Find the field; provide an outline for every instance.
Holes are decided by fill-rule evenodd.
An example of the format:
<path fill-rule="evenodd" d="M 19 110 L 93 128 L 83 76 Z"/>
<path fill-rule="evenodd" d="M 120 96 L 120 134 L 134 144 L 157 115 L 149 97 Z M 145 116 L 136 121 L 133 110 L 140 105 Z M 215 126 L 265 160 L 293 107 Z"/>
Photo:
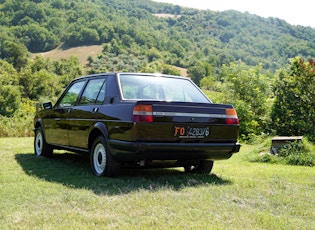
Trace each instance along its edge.
<path fill-rule="evenodd" d="M 34 138 L 1 138 L 0 143 L 0 184 L 0 229 L 164 229 L 315 229 L 315 167 L 290 166 L 261 163 L 252 163 L 247 160 L 253 153 L 255 145 L 244 145 L 240 152 L 228 160 L 215 162 L 213 172 L 209 175 L 190 175 L 183 173 L 182 169 L 123 170 L 121 177 L 113 179 L 94 177 L 91 172 L 88 158 L 74 154 L 58 152 L 53 159 L 40 158 L 34 157 L 32 143 Z"/>
<path fill-rule="evenodd" d="M 94 58 L 99 54 L 102 52 L 103 46 L 101 45 L 94 45 L 90 46 L 82 46 L 70 48 L 65 48 L 62 46 L 60 46 L 53 50 L 47 52 L 41 53 L 33 53 L 32 56 L 37 56 L 39 55 L 45 57 L 43 58 L 48 58 L 52 61 L 59 61 L 62 59 L 68 59 L 72 56 L 78 57 L 80 63 L 84 66 L 88 63 L 88 57 L 90 56 Z"/>

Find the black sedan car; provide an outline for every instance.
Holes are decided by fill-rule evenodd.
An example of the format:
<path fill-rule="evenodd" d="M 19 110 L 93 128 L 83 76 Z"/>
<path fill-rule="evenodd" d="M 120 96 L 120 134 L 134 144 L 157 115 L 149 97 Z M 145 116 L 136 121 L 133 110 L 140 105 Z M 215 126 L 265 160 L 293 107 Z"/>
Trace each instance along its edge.
<path fill-rule="evenodd" d="M 55 105 L 50 102 L 43 104 L 43 109 L 37 112 L 34 121 L 35 132 L 34 147 L 36 156 L 52 157 L 54 148 L 80 153 L 89 154 L 93 173 L 97 176 L 103 176 L 114 177 L 118 175 L 121 167 L 129 166 L 146 167 L 184 167 L 186 172 L 210 173 L 212 169 L 214 160 L 228 159 L 241 148 L 238 142 L 239 121 L 235 110 L 232 105 L 212 103 L 189 78 L 156 74 L 130 73 L 104 73 L 77 78 L 70 83 Z"/>

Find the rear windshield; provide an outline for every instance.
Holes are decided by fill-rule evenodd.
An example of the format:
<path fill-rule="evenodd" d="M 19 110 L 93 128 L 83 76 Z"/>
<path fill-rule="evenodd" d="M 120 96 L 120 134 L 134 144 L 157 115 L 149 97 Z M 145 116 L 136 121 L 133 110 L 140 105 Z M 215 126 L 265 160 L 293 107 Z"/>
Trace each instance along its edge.
<path fill-rule="evenodd" d="M 120 82 L 122 94 L 124 100 L 156 100 L 160 101 L 183 102 L 189 102 L 208 103 L 210 102 L 206 96 L 201 92 L 199 88 L 188 79 L 186 78 L 178 78 L 163 76 L 142 75 L 126 74 L 120 74 Z"/>

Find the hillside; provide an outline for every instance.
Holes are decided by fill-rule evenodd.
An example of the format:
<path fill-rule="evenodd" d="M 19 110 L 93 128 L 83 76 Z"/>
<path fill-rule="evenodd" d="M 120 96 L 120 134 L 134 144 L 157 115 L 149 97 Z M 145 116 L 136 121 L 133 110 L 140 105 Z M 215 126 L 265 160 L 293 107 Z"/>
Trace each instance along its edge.
<path fill-rule="evenodd" d="M 91 66 L 93 72 L 108 70 L 116 70 L 139 71 L 145 66 L 152 70 L 161 69 L 161 65 L 166 64 L 187 69 L 206 63 L 210 64 L 213 68 L 236 61 L 241 60 L 252 66 L 262 63 L 264 69 L 271 72 L 288 63 L 288 59 L 298 56 L 306 58 L 315 57 L 315 30 L 309 27 L 293 26 L 278 18 L 264 18 L 254 15 L 232 11 L 217 12 L 209 10 L 200 10 L 185 8 L 169 4 L 159 3 L 148 0 L 129 1 L 119 0 L 84 0 L 80 1 L 70 0 L 39 0 L 35 1 L 25 0 L 18 3 L 12 0 L 0 2 L 0 19 L 1 23 L 0 42 L 0 58 L 9 59 L 14 55 L 12 49 L 6 48 L 8 42 L 16 43 L 33 53 L 47 52 L 55 49 L 62 44 L 69 47 L 106 45 L 103 55 L 95 59 Z M 70 54 L 72 49 L 67 50 Z"/>

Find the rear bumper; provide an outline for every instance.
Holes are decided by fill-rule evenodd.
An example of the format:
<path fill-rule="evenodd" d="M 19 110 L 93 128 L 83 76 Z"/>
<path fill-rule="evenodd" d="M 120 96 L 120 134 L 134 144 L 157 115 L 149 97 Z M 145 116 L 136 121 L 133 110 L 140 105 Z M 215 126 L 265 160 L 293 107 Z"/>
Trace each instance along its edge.
<path fill-rule="evenodd" d="M 115 158 L 126 161 L 143 160 L 197 160 L 202 159 L 221 160 L 230 158 L 234 153 L 239 152 L 241 146 L 238 142 L 234 143 L 169 143 L 135 142 L 131 142 L 115 140 L 108 140 L 108 142 L 111 152 Z"/>

